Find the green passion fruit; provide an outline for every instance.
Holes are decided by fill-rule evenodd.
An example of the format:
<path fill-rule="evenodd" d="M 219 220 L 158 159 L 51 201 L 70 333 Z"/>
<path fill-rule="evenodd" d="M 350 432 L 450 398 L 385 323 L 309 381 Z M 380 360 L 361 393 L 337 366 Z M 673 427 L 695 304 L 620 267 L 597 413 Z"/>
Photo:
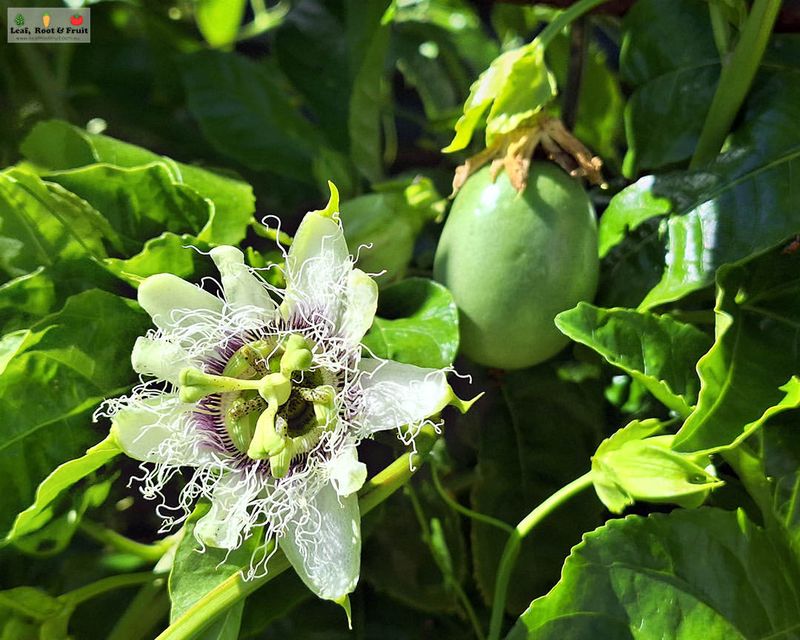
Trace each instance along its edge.
<path fill-rule="evenodd" d="M 487 366 L 509 369 L 531 366 L 552 357 L 567 344 L 568 338 L 559 332 L 554 323 L 557 314 L 593 297 L 597 286 L 599 264 L 595 211 L 580 183 L 554 164 L 534 161 L 531 165 L 527 187 L 519 194 L 503 171 L 493 183 L 487 166 L 467 180 L 455 198 L 435 255 L 434 278 L 449 288 L 460 310 L 461 351 L 474 361 Z"/>

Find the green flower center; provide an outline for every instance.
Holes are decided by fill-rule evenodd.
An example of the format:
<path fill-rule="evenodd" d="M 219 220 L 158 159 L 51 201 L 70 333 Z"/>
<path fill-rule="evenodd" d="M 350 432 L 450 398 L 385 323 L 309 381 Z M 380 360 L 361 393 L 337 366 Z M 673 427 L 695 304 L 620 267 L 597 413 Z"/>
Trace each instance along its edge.
<path fill-rule="evenodd" d="M 222 422 L 237 450 L 254 460 L 269 459 L 272 476 L 279 478 L 285 476 L 293 459 L 316 446 L 323 434 L 335 424 L 335 375 L 321 367 L 312 370 L 313 358 L 309 343 L 297 333 L 280 338 L 266 338 L 243 345 L 231 358 L 220 375 L 208 374 L 193 368 L 182 370 L 180 377 L 180 396 L 184 402 L 196 402 L 209 394 L 219 394 Z"/>

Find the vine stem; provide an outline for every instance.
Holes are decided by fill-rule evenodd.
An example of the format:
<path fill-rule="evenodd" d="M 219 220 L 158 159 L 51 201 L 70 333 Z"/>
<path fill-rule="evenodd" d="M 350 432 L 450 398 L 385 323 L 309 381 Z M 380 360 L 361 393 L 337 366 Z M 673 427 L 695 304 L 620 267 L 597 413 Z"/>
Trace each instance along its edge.
<path fill-rule="evenodd" d="M 727 63 L 723 63 L 722 73 L 694 153 L 689 166 L 690 169 L 697 169 L 710 163 L 718 154 L 734 120 L 750 88 L 766 47 L 781 5 L 781 0 L 755 0 L 742 29 L 740 38 Z"/>
<path fill-rule="evenodd" d="M 173 543 L 173 539 L 167 538 L 153 544 L 145 544 L 130 539 L 113 530 L 83 518 L 79 525 L 80 530 L 89 537 L 102 544 L 110 546 L 118 551 L 134 555 L 147 562 L 155 563 L 160 559 Z"/>
<path fill-rule="evenodd" d="M 536 507 L 518 524 L 510 535 L 502 554 L 496 577 L 488 640 L 499 640 L 501 631 L 509 581 L 519 553 L 522 540 L 543 520 L 555 510 L 574 496 L 592 485 L 592 472 L 588 472 L 561 488 Z"/>
<path fill-rule="evenodd" d="M 140 585 L 154 580 L 158 577 L 151 572 L 142 572 L 138 573 L 126 574 L 108 577 L 69 592 L 59 597 L 59 600 L 65 601 L 76 606 L 108 591 L 133 586 Z"/>
<path fill-rule="evenodd" d="M 188 640 L 194 637 L 229 607 L 256 590 L 289 568 L 290 564 L 284 555 L 278 550 L 270 561 L 269 572 L 266 576 L 245 580 L 239 571 L 222 582 L 200 599 L 155 639 L 157 640 Z M 360 514 L 364 515 L 379 505 L 407 482 L 426 459 L 438 437 L 432 426 L 424 426 L 416 436 L 415 441 L 416 450 L 410 454 L 403 454 L 366 483 L 359 493 Z"/>
<path fill-rule="evenodd" d="M 552 40 L 559 35 L 564 28 L 585 14 L 607 0 L 579 0 L 560 13 L 553 21 L 548 24 L 536 38 L 536 39 L 545 50 Z"/>

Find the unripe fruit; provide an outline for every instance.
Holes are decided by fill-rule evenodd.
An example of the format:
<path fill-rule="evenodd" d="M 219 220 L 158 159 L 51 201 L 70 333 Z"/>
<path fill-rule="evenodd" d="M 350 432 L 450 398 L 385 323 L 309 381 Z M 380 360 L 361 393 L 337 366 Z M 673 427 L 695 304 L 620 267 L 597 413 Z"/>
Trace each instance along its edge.
<path fill-rule="evenodd" d="M 435 257 L 434 278 L 449 287 L 460 310 L 461 352 L 482 365 L 508 369 L 528 367 L 552 357 L 566 345 L 569 340 L 555 327 L 554 318 L 560 312 L 573 307 L 580 301 L 591 300 L 596 291 L 599 268 L 596 219 L 592 204 L 579 182 L 551 163 L 533 162 L 527 186 L 523 193 L 517 193 L 503 172 L 493 184 L 487 167 L 469 178 L 456 197 L 444 228 Z"/>

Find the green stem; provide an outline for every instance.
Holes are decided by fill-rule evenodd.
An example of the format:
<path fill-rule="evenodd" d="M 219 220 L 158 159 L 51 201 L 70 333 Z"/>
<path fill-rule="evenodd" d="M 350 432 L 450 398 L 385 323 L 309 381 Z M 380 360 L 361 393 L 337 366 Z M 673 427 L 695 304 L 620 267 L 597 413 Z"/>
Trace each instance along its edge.
<path fill-rule="evenodd" d="M 293 239 L 290 235 L 282 231 L 268 227 L 254 221 L 251 226 L 255 233 L 260 236 L 279 243 L 286 246 L 291 246 Z"/>
<path fill-rule="evenodd" d="M 509 534 L 512 534 L 516 529 L 505 522 L 487 515 L 474 511 L 460 504 L 450 496 L 442 485 L 438 475 L 435 465 L 431 465 L 431 470 L 433 482 L 436 489 L 443 501 L 455 511 L 473 520 L 499 528 Z"/>
<path fill-rule="evenodd" d="M 590 486 L 592 482 L 592 472 L 587 473 L 561 488 L 539 505 L 518 524 L 508 540 L 502 554 L 496 577 L 488 640 L 499 640 L 505 607 L 508 584 L 518 556 L 522 540 L 543 520 L 564 503 L 574 496 Z"/>
<path fill-rule="evenodd" d="M 220 614 L 240 600 L 256 590 L 291 566 L 285 556 L 278 550 L 269 562 L 269 574 L 246 581 L 239 572 L 228 578 L 206 594 L 156 638 L 156 640 L 188 640 L 206 628 Z M 404 454 L 367 482 L 359 493 L 359 506 L 363 516 L 380 504 L 406 483 L 425 460 L 437 438 L 433 427 L 427 426 L 421 429 L 415 440 L 417 451 L 410 455 Z"/>
<path fill-rule="evenodd" d="M 720 58 L 724 60 L 730 51 L 731 41 L 731 32 L 730 25 L 721 7 L 721 0 L 709 0 L 709 11 L 713 36 Z"/>
<path fill-rule="evenodd" d="M 121 617 L 117 621 L 106 640 L 140 640 L 151 637 L 154 627 L 169 613 L 170 601 L 165 588 L 166 584 L 166 578 L 157 578 L 143 585 Z"/>
<path fill-rule="evenodd" d="M 734 448 L 721 453 L 722 457 L 735 472 L 742 483 L 745 489 L 755 502 L 762 514 L 763 521 L 766 527 L 771 530 L 779 527 L 772 505 L 773 500 L 769 481 L 764 472 L 761 459 L 749 451 L 746 444 L 743 442 Z"/>
<path fill-rule="evenodd" d="M 157 577 L 150 571 L 137 573 L 118 575 L 102 579 L 90 584 L 67 593 L 59 597 L 59 600 L 66 601 L 73 605 L 77 605 L 109 591 L 127 587 L 139 585 L 155 579 Z"/>
<path fill-rule="evenodd" d="M 83 519 L 78 527 L 89 537 L 102 544 L 110 546 L 120 552 L 134 555 L 148 562 L 155 563 L 160 559 L 172 544 L 168 538 L 153 544 L 145 544 L 137 542 L 99 524 Z"/>
<path fill-rule="evenodd" d="M 607 0 L 579 0 L 560 13 L 553 21 L 548 24 L 536 38 L 536 39 L 545 50 L 552 40 L 560 34 L 562 30 L 574 21 L 604 2 Z"/>
<path fill-rule="evenodd" d="M 742 29 L 740 38 L 727 64 L 723 65 L 722 73 L 689 168 L 696 169 L 706 165 L 716 158 L 723 144 L 733 122 L 750 88 L 766 47 L 781 5 L 781 0 L 755 0 Z"/>

